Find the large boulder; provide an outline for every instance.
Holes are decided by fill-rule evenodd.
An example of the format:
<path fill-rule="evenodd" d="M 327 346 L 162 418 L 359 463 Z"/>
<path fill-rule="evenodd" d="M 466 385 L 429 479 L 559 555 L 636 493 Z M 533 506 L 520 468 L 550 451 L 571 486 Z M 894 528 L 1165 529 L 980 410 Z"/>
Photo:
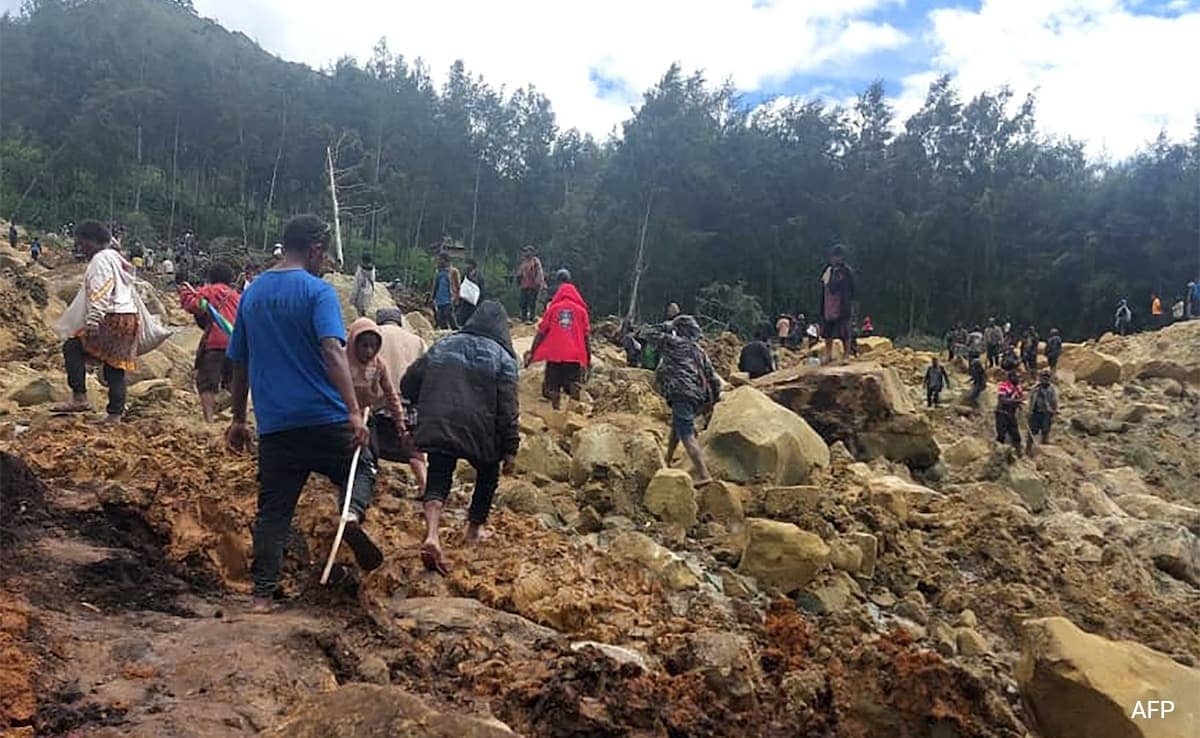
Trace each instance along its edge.
<path fill-rule="evenodd" d="M 798 590 L 809 584 L 828 563 L 831 555 L 831 549 L 819 536 L 801 529 L 794 524 L 764 519 L 751 518 L 746 520 L 746 543 L 740 562 L 738 572 L 755 578 L 761 586 L 777 588 L 786 593 Z"/>
<path fill-rule="evenodd" d="M 654 475 L 645 492 L 643 504 L 650 513 L 667 524 L 690 528 L 696 525 L 698 516 L 698 505 L 696 493 L 691 476 L 685 471 L 674 469 L 661 469 Z"/>
<path fill-rule="evenodd" d="M 422 699 L 395 687 L 355 683 L 309 697 L 300 707 L 281 723 L 262 733 L 263 738 L 511 738 L 518 735 L 494 718 L 465 714 L 459 710 L 444 712 L 432 708 Z"/>
<path fill-rule="evenodd" d="M 878 353 L 882 353 L 893 349 L 893 343 L 891 339 L 883 336 L 871 336 L 857 338 L 857 348 L 860 354 Z"/>
<path fill-rule="evenodd" d="M 777 404 L 756 388 L 747 386 L 732 390 L 715 408 L 712 419 L 702 438 L 710 470 L 718 477 L 737 482 L 764 480 L 784 486 L 808 482 L 814 468 L 830 466 L 829 447 L 802 417 Z"/>
<path fill-rule="evenodd" d="M 518 469 L 525 473 L 543 476 L 555 481 L 565 482 L 570 478 L 571 458 L 558 444 L 550 434 L 538 433 L 525 437 L 522 441 L 517 458 Z"/>
<path fill-rule="evenodd" d="M 1122 365 L 1120 361 L 1109 355 L 1082 345 L 1066 344 L 1058 367 L 1073 374 L 1076 380 L 1099 386 L 1107 386 L 1120 382 L 1122 375 Z"/>
<path fill-rule="evenodd" d="M 1033 464 L 1026 461 L 1022 461 L 1008 467 L 1002 475 L 1001 480 L 1005 485 L 1016 491 L 1030 511 L 1037 513 L 1045 510 L 1048 503 L 1048 492 L 1046 483 Z"/>
<path fill-rule="evenodd" d="M 1128 549 L 1138 556 L 1153 563 L 1158 569 L 1175 578 L 1196 587 L 1200 587 L 1200 540 L 1185 527 L 1171 522 L 1124 517 L 1097 519 L 1095 523 L 1103 528 L 1104 540 Z"/>
<path fill-rule="evenodd" d="M 1187 528 L 1194 534 L 1200 533 L 1200 509 L 1169 502 L 1150 494 L 1127 494 L 1116 498 L 1115 503 L 1124 513 L 1132 517 L 1144 520 L 1156 520 L 1170 522 Z"/>
<path fill-rule="evenodd" d="M 643 534 L 627 530 L 614 538 L 608 545 L 608 553 L 615 560 L 633 563 L 643 568 L 658 579 L 664 586 L 673 591 L 696 589 L 700 584 L 700 579 L 680 556 L 662 546 Z"/>
<path fill-rule="evenodd" d="M 413 311 L 404 315 L 404 321 L 405 327 L 415 333 L 427 342 L 433 341 L 436 333 L 433 324 L 423 312 L 417 311 Z"/>
<path fill-rule="evenodd" d="M 866 363 L 857 363 L 843 366 L 799 367 L 763 377 L 755 385 L 778 403 L 802 416 L 828 444 L 841 441 L 859 458 L 864 460 L 882 457 L 918 468 L 927 468 L 939 462 L 940 452 L 928 419 L 918 413 L 895 368 Z"/>
<path fill-rule="evenodd" d="M 1028 620 L 1022 626 L 1024 641 L 1023 655 L 1015 676 L 1042 735 L 1055 738 L 1190 738 L 1200 735 L 1200 671 L 1182 666 L 1165 655 L 1134 642 L 1110 640 L 1084 632 L 1063 617 Z M 1173 703 L 1174 712 L 1145 714 L 1148 703 L 1161 707 L 1164 701 Z"/>
<path fill-rule="evenodd" d="M 351 301 L 353 290 L 354 279 L 353 274 L 331 273 L 325 275 L 324 280 L 333 286 L 337 292 L 344 322 L 347 326 L 359 317 L 358 313 Z M 366 316 L 374 320 L 378 309 L 396 309 L 397 306 L 386 286 L 382 281 L 376 281 L 373 294 L 368 304 Z"/>
<path fill-rule="evenodd" d="M 987 442 L 975 436 L 965 436 L 941 450 L 941 458 L 946 464 L 952 467 L 965 467 L 987 456 L 991 449 Z"/>
<path fill-rule="evenodd" d="M 1175 361 L 1158 359 L 1145 362 L 1138 367 L 1135 376 L 1140 379 L 1168 378 L 1183 383 L 1200 383 L 1200 367 L 1193 365 L 1185 365 Z"/>
<path fill-rule="evenodd" d="M 889 510 L 900 520 L 905 520 L 911 511 L 924 509 L 944 497 L 941 493 L 893 475 L 887 475 L 871 479 L 868 483 L 868 494 L 872 503 Z"/>
<path fill-rule="evenodd" d="M 8 397 L 20 407 L 26 407 L 53 402 L 59 393 L 46 377 L 42 376 L 32 380 L 10 393 Z"/>
<path fill-rule="evenodd" d="M 599 503 L 600 512 L 614 512 L 628 516 L 635 512 L 650 481 L 658 471 L 665 466 L 657 440 L 645 433 L 630 433 L 609 424 L 602 423 L 583 428 L 574 434 L 570 480 L 577 488 L 589 487 L 594 483 L 603 489 L 604 500 L 587 500 L 588 504 Z"/>

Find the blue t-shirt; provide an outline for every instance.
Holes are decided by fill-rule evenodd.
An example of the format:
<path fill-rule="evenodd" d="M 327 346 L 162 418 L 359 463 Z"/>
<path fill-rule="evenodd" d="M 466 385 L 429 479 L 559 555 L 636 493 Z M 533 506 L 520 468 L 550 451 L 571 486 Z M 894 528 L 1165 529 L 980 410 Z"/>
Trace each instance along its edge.
<path fill-rule="evenodd" d="M 436 306 L 441 307 L 451 304 L 452 300 L 450 275 L 448 270 L 439 270 L 436 275 L 436 279 L 434 295 L 434 301 Z"/>
<path fill-rule="evenodd" d="M 338 297 L 332 286 L 302 269 L 269 270 L 258 276 L 242 297 L 227 354 L 234 362 L 248 365 L 249 381 L 259 434 L 264 435 L 298 428 L 348 422 L 348 409 L 328 377 L 320 345 L 322 339 L 335 338 L 345 344 L 346 336 Z"/>

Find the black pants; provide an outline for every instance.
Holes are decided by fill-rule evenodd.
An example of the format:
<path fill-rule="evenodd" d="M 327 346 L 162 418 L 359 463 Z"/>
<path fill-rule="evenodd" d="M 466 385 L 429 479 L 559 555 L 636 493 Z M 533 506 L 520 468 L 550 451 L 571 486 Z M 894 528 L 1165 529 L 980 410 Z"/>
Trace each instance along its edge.
<path fill-rule="evenodd" d="M 252 566 L 255 596 L 271 597 L 277 588 L 283 555 L 295 508 L 302 490 L 313 471 L 326 477 L 342 490 L 343 496 L 353 456 L 353 435 L 347 422 L 328 425 L 302 428 L 264 435 L 259 440 L 259 481 L 261 485 L 253 531 L 254 560 Z M 369 449 L 363 449 L 351 491 L 350 509 L 362 518 L 372 499 L 376 472 L 374 459 Z"/>
<path fill-rule="evenodd" d="M 72 338 L 63 343 L 63 351 L 69 388 L 75 396 L 86 396 L 86 362 L 87 358 L 82 342 L 79 338 Z M 107 414 L 116 416 L 124 413 L 126 401 L 126 374 L 125 370 L 104 363 L 103 368 L 103 376 L 108 388 Z"/>
<path fill-rule="evenodd" d="M 536 317 L 537 303 L 540 290 L 535 288 L 531 289 L 522 288 L 521 291 L 521 303 L 520 305 L 522 320 L 526 322 L 532 322 Z"/>
<path fill-rule="evenodd" d="M 1029 427 L 1031 438 L 1036 435 L 1040 435 L 1043 444 L 1048 443 L 1053 417 L 1052 413 L 1046 412 L 1040 412 L 1035 410 L 1031 412 L 1029 419 Z"/>
<path fill-rule="evenodd" d="M 500 473 L 500 462 L 486 464 L 468 460 L 476 471 L 476 481 L 467 519 L 472 524 L 482 525 L 487 521 L 498 485 Z M 423 498 L 423 502 L 438 501 L 444 503 L 449 496 L 453 480 L 453 475 L 458 461 L 457 457 L 435 452 L 428 452 L 428 476 L 426 488 Z"/>
<path fill-rule="evenodd" d="M 461 300 L 457 308 L 457 323 L 460 328 L 466 325 L 474 314 L 477 306 L 472 304 L 465 300 Z"/>
<path fill-rule="evenodd" d="M 999 412 L 995 413 L 997 442 L 1002 443 L 1011 443 L 1018 452 L 1022 450 L 1020 433 L 1018 421 L 1015 415 Z"/>
<path fill-rule="evenodd" d="M 989 345 L 986 350 L 987 358 L 987 365 L 989 369 L 999 365 L 1000 351 L 1000 347 L 997 345 Z"/>
<path fill-rule="evenodd" d="M 979 398 L 985 389 L 985 383 L 972 383 L 972 389 L 967 400 L 973 405 L 977 405 Z"/>
<path fill-rule="evenodd" d="M 435 327 L 440 330 L 457 330 L 459 326 L 456 320 L 455 310 L 453 304 L 448 304 L 436 307 L 435 323 Z"/>
<path fill-rule="evenodd" d="M 936 388 L 926 387 L 927 405 L 929 407 L 938 407 L 940 400 L 940 394 L 943 388 L 939 387 Z"/>

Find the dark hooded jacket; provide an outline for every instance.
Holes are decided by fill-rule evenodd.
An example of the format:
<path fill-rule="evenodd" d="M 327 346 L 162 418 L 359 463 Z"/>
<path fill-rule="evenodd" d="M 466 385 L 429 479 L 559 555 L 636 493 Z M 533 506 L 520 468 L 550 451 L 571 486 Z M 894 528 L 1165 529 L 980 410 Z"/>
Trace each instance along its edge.
<path fill-rule="evenodd" d="M 668 402 L 687 401 L 700 408 L 714 404 L 720 397 L 720 382 L 707 355 L 698 343 L 701 333 L 695 319 L 690 316 L 680 316 L 673 321 L 675 334 L 658 333 L 651 339 L 659 346 L 661 361 L 656 375 L 660 390 Z"/>
<path fill-rule="evenodd" d="M 485 464 L 495 463 L 508 456 L 515 456 L 519 446 L 518 367 L 509 332 L 508 317 L 503 307 L 495 301 L 483 301 L 462 331 L 440 340 L 407 371 L 401 386 L 403 395 L 416 403 L 418 422 L 414 436 L 416 444 L 423 451 L 449 455 Z"/>

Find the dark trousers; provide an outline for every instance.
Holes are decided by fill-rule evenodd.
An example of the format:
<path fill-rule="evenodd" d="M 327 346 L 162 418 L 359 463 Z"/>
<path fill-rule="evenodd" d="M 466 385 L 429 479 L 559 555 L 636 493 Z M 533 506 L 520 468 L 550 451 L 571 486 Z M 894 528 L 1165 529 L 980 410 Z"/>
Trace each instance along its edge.
<path fill-rule="evenodd" d="M 486 464 L 468 460 L 476 472 L 476 481 L 467 519 L 472 524 L 482 525 L 487 521 L 498 485 L 500 473 L 500 462 Z M 423 502 L 438 501 L 444 503 L 450 494 L 455 469 L 459 459 L 454 456 L 433 452 L 428 452 L 428 480 L 423 498 Z"/>
<path fill-rule="evenodd" d="M 927 407 L 938 407 L 940 400 L 940 394 L 943 388 L 939 387 L 935 388 L 931 387 L 926 387 L 927 395 Z"/>
<path fill-rule="evenodd" d="M 472 304 L 465 300 L 461 300 L 457 309 L 457 323 L 460 328 L 466 325 L 474 314 L 477 306 Z"/>
<path fill-rule="evenodd" d="M 259 440 L 259 481 L 261 485 L 253 531 L 254 560 L 252 566 L 255 596 L 271 597 L 277 588 L 283 555 L 295 508 L 302 490 L 312 472 L 326 477 L 338 487 L 344 495 L 353 455 L 353 436 L 348 423 L 301 428 L 264 435 Z M 369 449 L 363 449 L 352 488 L 350 509 L 362 518 L 372 499 L 376 473 L 374 459 Z"/>
<path fill-rule="evenodd" d="M 986 350 L 987 358 L 987 365 L 989 369 L 999 365 L 1000 353 L 1000 349 L 999 345 L 989 345 Z"/>
<path fill-rule="evenodd" d="M 448 304 L 436 307 L 435 324 L 436 328 L 442 330 L 457 330 L 459 326 L 456 320 L 455 310 L 453 304 Z"/>
<path fill-rule="evenodd" d="M 972 405 L 976 405 L 985 388 L 985 383 L 972 383 L 972 389 L 969 395 L 968 400 Z"/>
<path fill-rule="evenodd" d="M 1020 433 L 1018 420 L 1015 415 L 999 412 L 995 414 L 996 426 L 997 442 L 1002 443 L 1011 443 L 1018 452 L 1022 450 Z"/>
<path fill-rule="evenodd" d="M 540 290 L 535 288 L 533 289 L 523 289 L 521 291 L 521 303 L 520 305 L 522 320 L 526 322 L 532 322 L 536 317 L 538 297 Z"/>
<path fill-rule="evenodd" d="M 81 340 L 77 338 L 72 338 L 63 343 L 63 351 L 69 387 L 74 395 L 81 396 L 86 395 L 86 364 L 87 356 Z M 126 374 L 125 370 L 111 366 L 106 363 L 103 366 L 103 376 L 108 388 L 108 396 L 107 413 L 111 415 L 120 415 L 124 412 L 126 401 Z"/>

